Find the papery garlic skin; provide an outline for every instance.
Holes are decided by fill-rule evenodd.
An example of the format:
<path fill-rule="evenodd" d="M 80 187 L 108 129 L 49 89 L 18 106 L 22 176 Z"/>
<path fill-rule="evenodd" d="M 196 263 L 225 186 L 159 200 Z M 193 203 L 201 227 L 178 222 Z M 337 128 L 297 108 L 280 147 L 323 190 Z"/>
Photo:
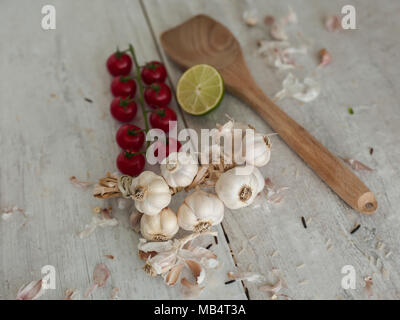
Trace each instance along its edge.
<path fill-rule="evenodd" d="M 264 179 L 259 170 L 254 166 L 249 174 L 244 174 L 243 167 L 241 168 L 237 167 L 229 170 L 222 174 L 215 185 L 215 190 L 218 196 L 229 209 L 238 209 L 250 205 L 254 200 L 258 193 L 264 189 L 265 183 Z M 238 169 L 242 169 L 242 174 L 238 174 Z"/>
<path fill-rule="evenodd" d="M 159 176 L 154 173 L 150 171 L 144 171 L 137 177 L 133 179 L 131 185 L 130 189 L 132 195 L 131 196 L 135 201 L 135 206 L 138 211 L 143 213 L 147 215 L 156 215 L 164 208 L 168 206 L 171 200 L 171 195 L 169 187 L 163 177 Z"/>
<path fill-rule="evenodd" d="M 254 135 L 246 135 L 243 139 L 243 147 L 244 159 L 248 165 L 259 167 L 265 166 L 270 160 L 272 143 L 268 137 L 259 133 L 255 132 Z"/>
<path fill-rule="evenodd" d="M 224 206 L 221 200 L 215 195 L 198 190 L 186 197 L 184 201 L 179 208 L 177 213 L 178 225 L 185 230 L 195 232 L 200 232 L 209 231 L 213 225 L 217 225 L 222 221 L 224 214 Z"/>
<path fill-rule="evenodd" d="M 181 187 L 185 187 L 191 184 L 193 180 L 197 173 L 198 169 L 197 161 L 190 154 L 183 152 L 173 152 L 167 158 L 163 160 L 160 166 L 161 170 L 161 173 L 168 185 L 174 188 Z"/>
<path fill-rule="evenodd" d="M 158 253 L 154 256 L 149 258 L 146 262 L 145 266 L 143 268 L 144 271 L 150 276 L 154 277 L 169 271 L 176 263 L 177 256 L 175 251 L 170 251 L 168 252 L 164 252 Z"/>
<path fill-rule="evenodd" d="M 159 214 L 150 216 L 151 215 L 143 215 L 140 224 L 140 229 L 141 233 L 145 239 L 155 241 L 165 241 L 173 238 L 174 235 L 178 232 L 179 228 L 176 215 L 170 208 L 164 208 Z"/>

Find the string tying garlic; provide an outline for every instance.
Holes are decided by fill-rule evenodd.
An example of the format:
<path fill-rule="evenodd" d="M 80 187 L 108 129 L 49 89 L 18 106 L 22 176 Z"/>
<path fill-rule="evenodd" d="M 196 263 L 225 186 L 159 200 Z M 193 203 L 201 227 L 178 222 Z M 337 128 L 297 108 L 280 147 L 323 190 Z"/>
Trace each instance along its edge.
<path fill-rule="evenodd" d="M 176 215 L 171 209 L 166 208 L 156 215 L 151 216 L 149 215 L 144 215 L 141 219 L 140 225 L 140 229 L 141 233 L 145 239 L 155 241 L 165 241 L 173 238 L 174 235 L 178 232 L 179 228 Z"/>
<path fill-rule="evenodd" d="M 222 221 L 224 214 L 224 206 L 221 200 L 215 195 L 199 190 L 197 190 L 187 197 L 179 208 L 177 214 L 178 224 L 182 229 L 195 232 L 202 232 L 209 231 L 213 225 L 217 225 Z"/>
<path fill-rule="evenodd" d="M 118 178 L 118 188 L 124 198 L 131 198 L 132 195 L 130 187 L 131 187 L 132 182 L 133 178 L 129 176 L 125 175 L 123 175 Z"/>
<path fill-rule="evenodd" d="M 185 187 L 191 184 L 198 171 L 198 167 L 197 162 L 193 157 L 186 153 L 182 152 L 174 152 L 169 155 L 168 158 L 164 159 L 160 167 L 162 175 L 170 187 L 175 188 L 181 187 Z"/>
<path fill-rule="evenodd" d="M 215 186 L 215 190 L 218 196 L 229 209 L 238 209 L 250 205 L 254 200 L 258 193 L 264 189 L 265 182 L 259 170 L 255 167 L 249 167 L 246 171 L 244 167 L 237 167 L 227 171 L 220 176 Z"/>
<path fill-rule="evenodd" d="M 171 200 L 171 196 L 168 184 L 165 181 L 162 177 L 157 175 L 150 171 L 144 171 L 136 178 L 132 179 L 131 185 L 129 189 L 131 194 L 130 197 L 135 200 L 135 206 L 138 211 L 143 213 L 147 215 L 156 215 L 164 208 L 168 206 Z"/>

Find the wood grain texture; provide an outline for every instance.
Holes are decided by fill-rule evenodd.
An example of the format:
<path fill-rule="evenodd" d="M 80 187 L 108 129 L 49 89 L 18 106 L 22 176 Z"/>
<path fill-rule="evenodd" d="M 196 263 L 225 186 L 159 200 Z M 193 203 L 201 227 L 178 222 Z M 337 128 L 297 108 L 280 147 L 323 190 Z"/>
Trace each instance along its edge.
<path fill-rule="evenodd" d="M 160 37 L 162 45 L 166 53 L 177 63 L 187 68 L 202 63 L 214 66 L 220 73 L 228 90 L 235 96 L 241 99 L 254 109 L 289 146 L 353 209 L 366 214 L 371 214 L 377 209 L 377 203 L 374 195 L 356 175 L 340 160 L 296 122 L 270 100 L 257 85 L 249 71 L 243 56 L 240 45 L 230 31 L 224 26 L 208 16 L 204 15 L 198 15 L 179 25 L 164 32 Z"/>
<path fill-rule="evenodd" d="M 158 52 L 138 1 L 109 1 L 105 0 L 75 1 L 46 1 L 57 8 L 57 30 L 45 31 L 40 28 L 42 1 L 2 1 L 0 5 L 0 18 L 3 26 L 0 31 L 0 71 L 4 78 L 0 85 L 0 138 L 2 157 L 0 167 L 0 207 L 18 205 L 29 213 L 28 219 L 17 214 L 6 221 L 0 220 L 0 299 L 14 299 L 18 290 L 23 284 L 40 278 L 42 265 L 53 265 L 56 270 L 56 290 L 49 290 L 41 299 L 62 299 L 67 288 L 77 288 L 83 293 L 89 286 L 96 263 L 106 263 L 112 273 L 105 287 L 97 290 L 92 297 L 96 299 L 110 299 L 112 287 L 120 288 L 120 299 L 173 299 L 182 298 L 178 288 L 167 288 L 160 279 L 150 279 L 141 269 L 143 264 L 137 257 L 138 235 L 129 229 L 129 210 L 116 210 L 115 214 L 120 223 L 117 227 L 96 230 L 88 239 L 79 239 L 77 235 L 92 218 L 91 210 L 96 206 L 115 206 L 115 202 L 93 199 L 90 190 L 82 192 L 71 185 L 68 179 L 73 175 L 84 180 L 94 181 L 115 168 L 115 160 L 119 151 L 114 136 L 119 125 L 109 116 L 109 105 L 112 98 L 109 89 L 111 79 L 105 67 L 105 60 L 118 44 L 121 49 L 130 43 L 135 44 L 139 61 L 159 59 Z M 223 265 L 211 277 L 211 284 L 200 298 L 215 299 L 246 299 L 241 283 L 224 286 L 226 272 L 235 266 L 220 227 L 219 245 L 213 247 Z M 181 194 L 176 201 L 174 210 L 183 199 Z M 114 255 L 114 260 L 105 259 L 104 254 Z M 84 97 L 92 99 L 93 103 L 86 102 Z"/>
<path fill-rule="evenodd" d="M 246 61 L 257 83 L 269 97 L 279 91 L 286 73 L 274 72 L 255 54 L 257 39 L 268 38 L 268 28 L 262 25 L 249 29 L 242 21 L 242 13 L 251 7 L 256 9 L 261 18 L 266 14 L 285 15 L 289 3 L 298 14 L 299 24 L 289 29 L 290 36 L 299 42 L 298 32 L 312 44 L 307 56 L 301 62 L 302 67 L 294 72 L 301 77 L 312 76 L 321 81 L 322 91 L 318 99 L 305 105 L 290 99 L 283 99 L 278 105 L 337 156 L 355 158 L 374 168 L 373 172 L 356 174 L 375 192 L 380 207 L 373 216 L 360 215 L 348 207 L 278 138 L 273 140 L 272 160 L 262 172 L 278 185 L 291 187 L 282 205 L 263 204 L 260 208 L 252 207 L 226 214 L 223 224 L 240 270 L 253 270 L 267 275 L 275 267 L 288 285 L 287 294 L 294 299 L 368 299 L 363 278 L 370 274 L 374 280 L 372 299 L 398 299 L 400 282 L 399 265 L 399 217 L 396 209 L 400 196 L 399 190 L 400 174 L 398 164 L 400 159 L 399 144 L 399 95 L 398 91 L 400 71 L 393 65 L 399 55 L 400 44 L 393 37 L 394 30 L 400 30 L 400 24 L 397 17 L 400 7 L 398 3 L 386 1 L 379 4 L 373 1 L 288 1 L 284 3 L 270 0 L 256 1 L 169 1 L 145 0 L 144 4 L 156 37 L 166 30 L 179 24 L 196 14 L 207 14 L 229 27 L 242 45 Z M 226 113 L 238 120 L 251 123 L 262 132 L 272 132 L 262 119 L 234 97 L 227 95 L 219 108 L 204 117 L 184 116 L 187 125 L 196 129 L 214 127 L 216 122 L 222 122 Z M 323 26 L 323 16 L 339 13 L 344 4 L 353 4 L 357 11 L 357 30 L 329 34 Z M 341 268 L 346 265 L 354 265 L 357 277 L 356 290 L 341 289 Z M 325 68 L 318 68 L 318 51 L 325 47 L 333 56 L 333 63 Z M 258 285 L 247 284 L 250 299 L 267 299 L 268 295 L 258 290 Z M 182 72 L 164 55 L 175 84 Z M 308 221 L 308 228 L 304 229 L 301 222 L 301 215 Z M 362 227 L 351 236 L 350 232 L 357 223 Z M 347 107 L 353 107 L 355 115 L 348 115 Z M 368 152 L 372 146 L 374 150 L 373 156 Z"/>

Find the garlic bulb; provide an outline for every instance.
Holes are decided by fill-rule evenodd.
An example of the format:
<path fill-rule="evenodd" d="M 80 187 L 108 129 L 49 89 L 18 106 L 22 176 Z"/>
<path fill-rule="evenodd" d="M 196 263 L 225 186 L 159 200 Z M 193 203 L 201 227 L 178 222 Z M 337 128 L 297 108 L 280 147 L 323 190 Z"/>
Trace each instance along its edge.
<path fill-rule="evenodd" d="M 222 154 L 222 150 L 221 146 L 217 144 L 215 144 L 205 147 L 203 145 L 199 155 L 200 164 L 202 165 L 215 164 L 219 164 L 221 160 Z"/>
<path fill-rule="evenodd" d="M 130 188 L 131 193 L 132 193 L 131 197 L 135 200 L 135 206 L 138 211 L 143 213 L 147 215 L 156 215 L 164 208 L 168 206 L 171 200 L 171 194 L 168 185 L 163 178 L 150 171 L 144 171 L 137 177 L 133 179 Z"/>
<path fill-rule="evenodd" d="M 263 190 L 265 183 L 264 179 L 259 170 L 255 167 L 252 168 L 251 172 L 244 174 L 246 172 L 239 172 L 238 169 L 244 169 L 244 167 L 237 167 L 227 171 L 220 176 L 215 186 L 215 190 L 218 196 L 229 209 L 238 209 L 250 205 L 254 200 L 258 193 Z"/>
<path fill-rule="evenodd" d="M 141 233 L 145 239 L 155 241 L 165 241 L 170 239 L 178 232 L 179 228 L 176 215 L 171 209 L 166 208 L 156 215 L 143 215 L 140 224 L 140 229 Z"/>
<path fill-rule="evenodd" d="M 247 164 L 253 166 L 260 167 L 264 166 L 269 162 L 271 155 L 271 149 L 272 145 L 270 139 L 266 136 L 256 132 L 255 131 L 254 135 L 246 135 L 243 139 L 243 150 L 244 158 Z"/>
<path fill-rule="evenodd" d="M 243 153 L 242 146 L 242 140 L 244 136 L 246 131 L 249 127 L 242 123 L 231 120 L 223 125 L 218 127 L 218 131 L 212 136 L 217 145 L 221 146 L 224 162 L 229 164 L 236 163 L 243 163 L 243 159 L 242 154 Z"/>
<path fill-rule="evenodd" d="M 186 197 L 184 201 L 178 210 L 177 216 L 178 220 L 178 225 L 185 230 L 196 232 L 202 232 L 210 230 L 212 226 L 219 224 L 222 220 L 224 215 L 224 206 L 221 200 L 217 196 L 205 192 L 201 190 L 198 190 Z"/>
<path fill-rule="evenodd" d="M 197 173 L 198 169 L 197 162 L 190 154 L 183 152 L 172 152 L 161 164 L 161 173 L 168 185 L 174 188 L 181 187 L 185 187 L 190 185 Z"/>

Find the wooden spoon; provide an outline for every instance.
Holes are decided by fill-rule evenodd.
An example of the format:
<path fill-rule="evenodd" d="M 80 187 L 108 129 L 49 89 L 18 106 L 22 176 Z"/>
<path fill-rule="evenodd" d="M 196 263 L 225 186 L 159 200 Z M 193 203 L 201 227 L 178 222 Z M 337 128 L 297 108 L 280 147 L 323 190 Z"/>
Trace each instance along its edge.
<path fill-rule="evenodd" d="M 257 85 L 250 73 L 244 59 L 240 45 L 231 32 L 224 26 L 206 15 L 198 15 L 178 26 L 164 32 L 161 36 L 161 43 L 165 51 L 176 63 L 185 68 L 204 63 L 214 66 L 221 74 L 228 90 L 248 104 L 263 117 L 272 128 L 349 206 L 365 214 L 371 214 L 377 209 L 377 202 L 374 195 L 347 166 L 270 100 Z"/>

